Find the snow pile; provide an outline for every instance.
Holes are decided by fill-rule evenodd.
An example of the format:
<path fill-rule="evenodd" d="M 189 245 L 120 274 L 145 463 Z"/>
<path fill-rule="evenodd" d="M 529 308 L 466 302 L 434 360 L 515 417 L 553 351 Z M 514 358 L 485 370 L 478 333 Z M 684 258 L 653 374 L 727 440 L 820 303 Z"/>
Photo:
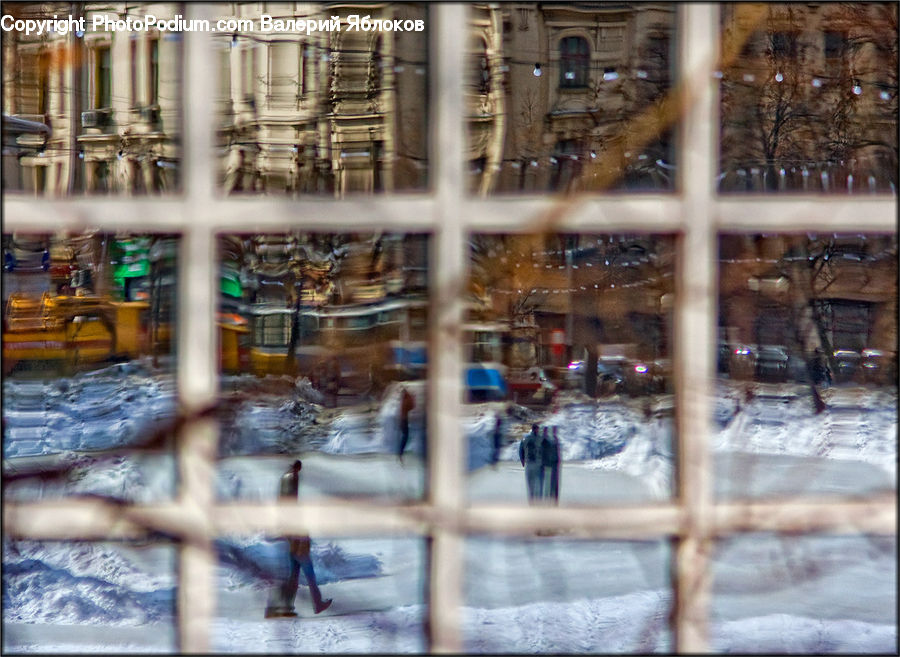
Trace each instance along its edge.
<path fill-rule="evenodd" d="M 718 652 L 766 654 L 781 653 L 829 654 L 861 653 L 874 654 L 895 654 L 897 650 L 897 626 L 850 620 L 827 620 L 780 614 L 773 614 L 764 616 L 710 624 L 710 649 Z"/>
<path fill-rule="evenodd" d="M 543 414 L 530 411 L 524 421 L 510 421 L 503 404 L 469 405 L 463 424 L 468 440 L 468 468 L 472 471 L 490 463 L 496 417 L 499 412 L 503 420 L 504 440 L 509 443 L 499 453 L 500 460 L 518 461 L 518 443 L 530 431 L 532 421 L 543 427 L 557 427 L 562 459 L 566 464 L 581 463 L 587 468 L 622 472 L 642 479 L 657 497 L 669 497 L 674 466 L 672 453 L 673 423 L 670 416 L 653 415 L 648 420 L 644 400 L 616 400 L 596 404 L 591 401 L 573 399 L 554 412 Z"/>
<path fill-rule="evenodd" d="M 31 541 L 20 541 L 13 544 L 4 541 L 3 572 L 3 596 L 4 622 L 67 624 L 124 625 L 136 626 L 161 622 L 171 622 L 174 612 L 174 551 L 168 548 L 151 548 L 166 566 L 157 573 L 149 573 L 133 564 L 119 547 L 108 544 L 88 543 L 43 543 Z"/>
<path fill-rule="evenodd" d="M 138 361 L 116 365 L 99 370 L 77 374 L 73 377 L 39 381 L 8 378 L 3 382 L 4 456 L 9 457 L 56 454 L 70 450 L 92 451 L 126 445 L 146 439 L 156 429 L 175 416 L 176 394 L 174 376 L 151 371 Z"/>
<path fill-rule="evenodd" d="M 671 594 L 663 591 L 639 591 L 623 595 L 561 603 L 538 602 L 519 606 L 491 609 L 464 607 L 462 624 L 465 651 L 469 653 L 569 653 L 666 652 L 672 650 L 667 621 L 671 605 Z"/>
<path fill-rule="evenodd" d="M 240 618 L 215 618 L 212 623 L 210 648 L 214 652 L 278 654 L 314 653 L 337 654 L 392 654 L 423 653 L 427 651 L 425 628 L 427 609 L 424 605 L 406 605 L 385 610 L 339 616 L 321 616 L 312 621 L 303 618 L 300 622 L 279 620 L 262 622 Z M 339 609 L 340 601 L 336 599 L 331 610 Z"/>
<path fill-rule="evenodd" d="M 716 402 L 717 417 L 732 416 L 713 438 L 713 449 L 718 452 L 739 452 L 860 461 L 876 465 L 896 477 L 897 396 L 895 389 L 827 388 L 821 395 L 827 407 L 821 414 L 814 413 L 808 390 L 800 386 L 754 387 L 755 395 L 749 400 L 740 398 L 736 388 L 721 384 Z"/>

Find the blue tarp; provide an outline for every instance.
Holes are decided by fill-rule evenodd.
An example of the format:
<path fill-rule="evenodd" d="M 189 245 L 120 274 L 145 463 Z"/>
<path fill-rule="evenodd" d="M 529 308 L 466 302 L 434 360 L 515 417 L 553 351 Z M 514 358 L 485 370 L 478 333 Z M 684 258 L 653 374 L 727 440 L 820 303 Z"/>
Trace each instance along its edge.
<path fill-rule="evenodd" d="M 403 366 L 420 368 L 425 366 L 427 362 L 426 352 L 426 348 L 424 347 L 394 347 L 393 352 L 394 362 Z"/>
<path fill-rule="evenodd" d="M 495 391 L 505 396 L 507 392 L 505 383 L 502 376 L 498 370 L 481 367 L 469 367 L 466 372 L 466 386 L 471 390 Z"/>

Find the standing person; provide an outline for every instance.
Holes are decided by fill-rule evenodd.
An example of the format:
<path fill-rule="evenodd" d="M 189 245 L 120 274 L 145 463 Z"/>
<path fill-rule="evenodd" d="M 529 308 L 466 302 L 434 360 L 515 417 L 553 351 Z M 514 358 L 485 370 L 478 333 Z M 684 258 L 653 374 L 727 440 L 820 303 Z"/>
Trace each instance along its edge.
<path fill-rule="evenodd" d="M 541 497 L 543 486 L 543 467 L 541 463 L 541 456 L 539 428 L 538 424 L 533 424 L 531 432 L 519 443 L 519 455 L 520 461 L 525 469 L 526 480 L 529 503 L 534 503 L 534 500 Z"/>
<path fill-rule="evenodd" d="M 289 572 L 288 577 L 272 591 L 265 612 L 265 618 L 288 617 L 295 617 L 294 602 L 298 588 L 300 570 L 304 573 L 312 598 L 314 613 L 319 614 L 332 604 L 332 599 L 323 600 L 316 578 L 311 558 L 311 540 L 309 536 L 289 536 L 288 541 L 288 549 L 287 556 Z M 281 477 L 279 493 L 281 498 L 297 500 L 299 491 L 299 474 L 302 468 L 302 463 L 299 459 L 294 462 L 289 470 Z"/>
<path fill-rule="evenodd" d="M 548 436 L 544 433 L 545 438 L 542 447 L 542 459 L 544 466 L 544 498 L 553 498 L 554 504 L 558 505 L 559 497 L 559 488 L 561 461 L 560 446 L 558 436 L 558 427 L 554 425 L 552 428 L 552 435 Z"/>
<path fill-rule="evenodd" d="M 492 465 L 495 469 L 499 459 L 499 453 L 503 445 L 503 435 L 502 418 L 499 412 L 496 417 L 495 425 L 492 436 L 493 440 L 493 446 L 491 460 Z"/>
<path fill-rule="evenodd" d="M 401 392 L 399 416 L 400 441 L 398 449 L 398 458 L 402 464 L 403 451 L 404 452 L 409 439 L 409 413 L 415 406 L 415 399 L 405 387 L 401 387 Z"/>
<path fill-rule="evenodd" d="M 544 499 L 555 499 L 559 496 L 554 494 L 553 485 L 558 476 L 559 458 L 559 449 L 558 440 L 550 432 L 549 427 L 544 427 L 542 432 L 541 445 L 542 484 L 541 497 Z"/>

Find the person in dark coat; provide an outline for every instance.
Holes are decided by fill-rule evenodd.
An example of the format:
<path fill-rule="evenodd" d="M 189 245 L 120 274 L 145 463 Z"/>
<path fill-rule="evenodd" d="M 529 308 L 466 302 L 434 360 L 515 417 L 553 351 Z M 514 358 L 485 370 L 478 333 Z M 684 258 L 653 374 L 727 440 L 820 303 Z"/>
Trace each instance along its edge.
<path fill-rule="evenodd" d="M 318 614 L 327 609 L 332 603 L 332 599 L 323 600 L 317 581 L 311 558 L 311 540 L 309 536 L 291 536 L 286 538 L 288 543 L 287 557 L 289 572 L 288 577 L 272 591 L 265 612 L 265 618 L 295 617 L 294 602 L 298 588 L 300 570 L 304 573 L 312 598 L 314 613 Z M 299 459 L 294 462 L 289 470 L 281 477 L 279 493 L 281 498 L 297 500 L 299 491 L 299 474 L 302 468 L 302 463 Z"/>
<path fill-rule="evenodd" d="M 559 478 L 561 461 L 558 434 L 558 428 L 554 426 L 551 434 L 545 426 L 543 431 L 541 447 L 541 458 L 543 469 L 543 498 L 553 500 L 554 504 L 558 504 L 559 496 Z"/>
<path fill-rule="evenodd" d="M 398 457 L 401 463 L 403 454 L 409 440 L 409 415 L 411 411 L 415 406 L 415 399 L 409 391 L 405 387 L 401 387 L 401 392 L 399 416 L 399 422 L 400 440 L 398 448 Z"/>
<path fill-rule="evenodd" d="M 492 436 L 493 440 L 492 449 L 491 462 L 492 466 L 496 468 L 496 466 L 499 460 L 499 454 L 503 444 L 503 428 L 501 416 L 498 414 L 496 418 L 495 424 Z"/>
<path fill-rule="evenodd" d="M 519 443 L 519 458 L 525 470 L 526 481 L 529 503 L 541 497 L 543 488 L 543 467 L 541 461 L 541 438 L 538 425 L 533 423 L 531 432 Z"/>

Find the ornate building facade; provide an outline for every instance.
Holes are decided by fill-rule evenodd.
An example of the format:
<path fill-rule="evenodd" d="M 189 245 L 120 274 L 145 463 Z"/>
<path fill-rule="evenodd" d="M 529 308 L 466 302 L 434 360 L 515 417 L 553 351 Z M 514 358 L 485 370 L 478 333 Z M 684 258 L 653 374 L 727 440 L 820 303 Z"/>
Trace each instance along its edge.
<path fill-rule="evenodd" d="M 478 193 L 621 189 L 671 189 L 672 131 L 662 109 L 673 77 L 675 6 L 669 3 L 580 3 L 515 3 L 472 5 L 470 19 L 468 100 L 470 188 Z"/>
<path fill-rule="evenodd" d="M 369 15 L 372 19 L 425 20 L 427 9 L 415 3 L 327 6 L 321 3 L 266 3 L 263 12 L 259 3 L 218 4 L 220 17 L 253 20 L 256 28 L 264 12 L 275 20 L 315 19 L 324 21 L 339 15 L 343 30 L 296 33 L 247 30 L 219 36 L 218 53 L 220 65 L 218 136 L 222 157 L 221 177 L 225 193 L 343 194 L 421 190 L 427 182 L 427 142 L 426 138 L 427 54 L 426 32 L 354 31 L 346 30 L 349 15 Z"/>
<path fill-rule="evenodd" d="M 40 195 L 60 196 L 80 192 L 94 193 L 149 194 L 176 190 L 179 177 L 179 137 L 181 117 L 181 35 L 157 30 L 111 31 L 92 29 L 95 14 L 115 20 L 152 14 L 164 21 L 176 17 L 178 6 L 167 2 L 137 6 L 124 3 L 25 3 L 4 5 L 4 10 L 17 17 L 71 16 L 85 19 L 85 30 L 28 35 L 5 31 L 3 41 L 3 99 L 4 131 L 14 133 L 4 140 L 3 163 L 4 189 L 26 191 Z"/>

